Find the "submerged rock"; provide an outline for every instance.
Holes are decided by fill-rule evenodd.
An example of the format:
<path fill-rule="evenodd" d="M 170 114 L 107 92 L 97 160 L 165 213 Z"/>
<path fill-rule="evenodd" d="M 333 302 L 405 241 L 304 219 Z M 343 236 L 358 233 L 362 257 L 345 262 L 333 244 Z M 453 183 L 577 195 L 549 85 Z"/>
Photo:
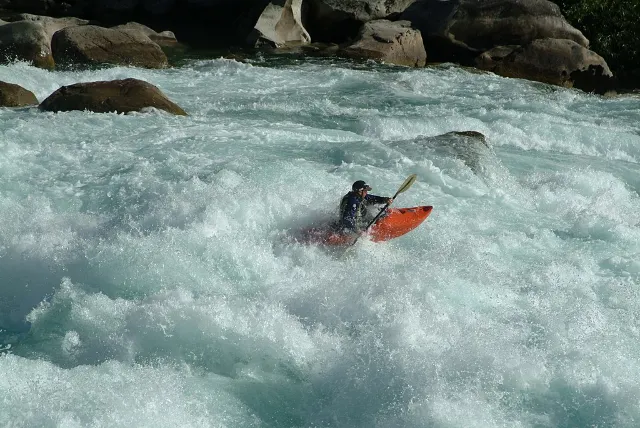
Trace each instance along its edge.
<path fill-rule="evenodd" d="M 0 106 L 5 107 L 20 107 L 32 105 L 37 105 L 38 101 L 35 95 L 30 91 L 18 85 L 0 81 Z"/>
<path fill-rule="evenodd" d="M 39 105 L 40 110 L 57 112 L 61 111 L 86 110 L 101 113 L 113 112 L 126 113 L 137 111 L 150 107 L 156 108 L 177 115 L 186 115 L 185 111 L 166 97 L 158 88 L 147 82 L 130 78 L 130 79 L 81 83 L 61 87 Z"/>
<path fill-rule="evenodd" d="M 342 55 L 355 58 L 370 58 L 392 64 L 414 67 L 423 67 L 426 62 L 426 53 L 420 32 L 413 29 L 408 21 L 400 21 L 376 20 L 364 24 L 357 41 L 341 51 Z"/>
<path fill-rule="evenodd" d="M 611 90 L 614 84 L 613 75 L 604 59 L 594 52 L 589 50 L 575 42 L 563 39 L 538 39 L 525 46 L 504 46 L 495 48 L 479 56 L 476 61 L 476 66 L 481 69 L 493 72 L 502 76 L 532 80 L 565 87 L 571 87 L 599 93 L 605 93 Z"/>
<path fill-rule="evenodd" d="M 491 148 L 484 134 L 476 131 L 463 131 L 461 132 L 455 131 L 431 138 L 432 144 L 441 151 L 446 151 L 464 162 L 475 174 L 478 174 L 482 165 L 481 159 L 490 152 Z"/>
<path fill-rule="evenodd" d="M 464 131 L 460 132 L 451 132 L 441 135 L 429 137 L 420 137 L 412 140 L 395 142 L 393 145 L 403 150 L 407 150 L 412 153 L 416 152 L 421 152 L 425 149 L 431 150 L 436 154 L 446 157 L 453 157 L 461 160 L 474 174 L 479 175 L 489 156 L 493 156 L 491 147 L 482 133 L 475 131 Z"/>
<path fill-rule="evenodd" d="M 128 29 L 111 29 L 91 25 L 64 28 L 53 35 L 52 48 L 54 58 L 57 63 L 66 64 L 82 63 L 89 64 L 104 64 L 129 65 L 150 68 L 165 68 L 168 64 L 167 57 L 158 44 L 154 42 L 140 31 Z"/>

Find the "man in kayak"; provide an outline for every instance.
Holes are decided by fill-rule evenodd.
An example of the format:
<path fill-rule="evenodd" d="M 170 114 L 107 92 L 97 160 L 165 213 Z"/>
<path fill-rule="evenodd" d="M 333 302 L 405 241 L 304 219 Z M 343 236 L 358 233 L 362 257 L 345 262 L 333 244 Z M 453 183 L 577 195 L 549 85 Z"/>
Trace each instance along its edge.
<path fill-rule="evenodd" d="M 382 204 L 391 204 L 393 200 L 392 198 L 376 196 L 367 193 L 373 189 L 363 181 L 359 180 L 352 184 L 352 190 L 343 197 L 340 206 L 340 216 L 339 229 L 347 233 L 353 233 L 360 234 L 366 232 L 365 228 L 371 219 L 367 219 L 367 207 L 371 205 Z"/>

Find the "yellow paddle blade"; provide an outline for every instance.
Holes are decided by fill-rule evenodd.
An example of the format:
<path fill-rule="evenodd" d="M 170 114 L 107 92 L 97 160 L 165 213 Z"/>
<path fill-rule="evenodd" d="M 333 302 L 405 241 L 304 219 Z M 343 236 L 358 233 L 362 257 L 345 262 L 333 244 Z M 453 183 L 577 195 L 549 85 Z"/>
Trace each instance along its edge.
<path fill-rule="evenodd" d="M 404 192 L 410 188 L 415 181 L 417 177 L 417 175 L 415 174 L 411 174 L 400 187 L 396 193 L 393 198 L 395 199 L 395 197 L 399 194 Z"/>

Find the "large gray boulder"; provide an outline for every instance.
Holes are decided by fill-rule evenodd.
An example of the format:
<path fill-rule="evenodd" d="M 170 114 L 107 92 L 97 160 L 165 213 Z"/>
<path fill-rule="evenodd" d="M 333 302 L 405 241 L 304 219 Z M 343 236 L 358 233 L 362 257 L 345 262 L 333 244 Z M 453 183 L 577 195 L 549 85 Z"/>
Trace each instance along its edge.
<path fill-rule="evenodd" d="M 500 45 L 523 45 L 542 38 L 569 39 L 587 48 L 589 43 L 580 31 L 571 26 L 563 17 L 557 5 L 547 0 L 418 0 L 402 13 L 401 18 L 411 21 L 413 25 L 421 31 L 426 42 L 427 50 L 431 60 L 467 63 L 480 53 Z"/>
<path fill-rule="evenodd" d="M 590 92 L 605 93 L 611 90 L 614 85 L 613 76 L 606 62 L 601 56 L 573 41 L 564 39 L 538 39 L 524 46 L 507 46 L 497 47 L 482 54 L 476 59 L 476 66 L 481 69 L 493 72 L 502 76 L 532 80 L 567 87 L 574 87 Z"/>
<path fill-rule="evenodd" d="M 136 79 L 119 80 L 82 83 L 61 87 L 46 99 L 39 106 L 41 110 L 54 112 L 78 110 L 86 110 L 101 113 L 115 112 L 124 113 L 139 111 L 151 107 L 166 111 L 176 115 L 186 115 L 185 111 L 166 97 L 158 88 L 147 82 Z"/>
<path fill-rule="evenodd" d="M 278 48 L 293 45 L 304 45 L 310 43 L 311 39 L 309 34 L 302 24 L 302 0 L 275 0 L 268 4 L 259 18 L 254 28 L 255 30 L 249 40 L 250 44 L 254 45 L 262 40 L 266 41 Z"/>
<path fill-rule="evenodd" d="M 424 67 L 427 57 L 421 35 L 419 31 L 411 28 L 411 24 L 407 21 L 400 21 L 376 20 L 364 24 L 357 41 L 339 52 L 343 55 L 355 58 L 368 58 L 391 64 L 413 67 Z"/>
<path fill-rule="evenodd" d="M 43 25 L 37 22 L 25 21 L 17 21 L 19 22 L 5 23 L 0 26 L 0 62 L 10 62 L 16 60 L 22 60 L 31 62 L 34 66 L 47 69 L 54 69 L 54 64 L 50 44 L 50 39 Z"/>
<path fill-rule="evenodd" d="M 57 63 L 71 64 L 76 63 L 129 65 L 150 68 L 165 68 L 168 64 L 167 57 L 158 44 L 154 42 L 148 37 L 137 30 L 115 29 L 105 28 L 91 25 L 64 28 L 53 35 L 52 48 L 54 58 Z"/>
<path fill-rule="evenodd" d="M 30 91 L 18 85 L 0 81 L 0 106 L 5 107 L 20 107 L 39 104 L 35 95 Z"/>
<path fill-rule="evenodd" d="M 305 0 L 306 11 L 304 24 L 310 34 L 313 41 L 322 42 L 334 42 L 341 43 L 350 38 L 356 37 L 363 23 L 375 20 L 392 18 L 402 12 L 416 0 Z"/>

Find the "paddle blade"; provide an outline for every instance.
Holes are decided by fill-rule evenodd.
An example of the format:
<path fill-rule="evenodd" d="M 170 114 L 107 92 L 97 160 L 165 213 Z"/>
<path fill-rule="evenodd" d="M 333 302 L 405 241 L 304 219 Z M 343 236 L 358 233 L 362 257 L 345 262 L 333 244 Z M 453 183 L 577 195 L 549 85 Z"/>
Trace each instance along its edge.
<path fill-rule="evenodd" d="M 396 193 L 393 198 L 395 199 L 395 197 L 399 194 L 404 192 L 410 188 L 415 181 L 417 177 L 417 175 L 415 174 L 411 174 L 405 181 L 401 186 Z"/>

